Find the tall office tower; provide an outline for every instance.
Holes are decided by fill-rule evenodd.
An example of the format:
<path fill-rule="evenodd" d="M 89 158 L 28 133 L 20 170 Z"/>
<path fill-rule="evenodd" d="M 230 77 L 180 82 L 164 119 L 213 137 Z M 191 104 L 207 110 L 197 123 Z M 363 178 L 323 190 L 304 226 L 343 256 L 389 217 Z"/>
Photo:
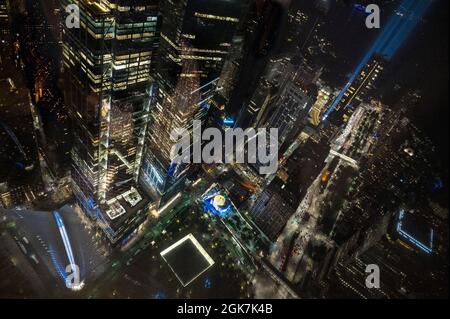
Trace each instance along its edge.
<path fill-rule="evenodd" d="M 270 58 L 276 53 L 279 41 L 283 38 L 282 26 L 287 17 L 284 13 L 288 11 L 281 6 L 281 1 L 271 0 L 253 0 L 245 24 L 245 39 L 244 54 L 237 80 L 237 88 L 233 93 L 231 97 L 228 109 L 237 115 L 237 122 L 240 127 L 246 128 L 254 125 L 255 119 L 255 112 L 259 111 L 259 106 L 254 106 L 253 101 L 254 95 L 259 86 Z"/>
<path fill-rule="evenodd" d="M 178 1 L 164 1 L 161 5 L 163 20 L 161 35 L 161 45 L 159 53 L 159 59 L 155 75 L 156 82 L 150 127 L 148 131 L 147 148 L 141 172 L 141 182 L 156 200 L 164 194 L 170 196 L 172 190 L 176 190 L 173 186 L 182 184 L 183 178 L 189 167 L 185 165 L 176 166 L 171 163 L 170 153 L 173 143 L 170 139 L 170 133 L 176 128 L 183 128 L 190 132 L 193 119 L 205 120 L 209 107 L 209 103 L 215 92 L 224 61 L 229 52 L 234 34 L 242 13 L 243 0 L 219 0 L 215 1 L 199 0 L 182 0 Z"/>
<path fill-rule="evenodd" d="M 290 189 L 286 189 L 286 185 L 280 178 L 275 178 L 263 191 L 259 196 L 251 208 L 250 214 L 257 225 L 272 242 L 275 242 L 289 219 L 295 212 L 295 207 L 298 206 L 298 199 Z"/>
<path fill-rule="evenodd" d="M 336 108 L 337 111 L 344 110 L 342 111 L 347 111 L 351 110 L 354 103 L 358 103 L 364 100 L 368 93 L 373 89 L 375 84 L 384 68 L 386 63 L 386 60 L 379 56 L 374 56 L 364 67 L 350 86 L 338 104 Z"/>
<path fill-rule="evenodd" d="M 304 126 L 303 123 L 309 112 L 312 103 L 312 99 L 308 94 L 295 84 L 293 80 L 287 80 L 280 89 L 280 93 L 273 100 L 271 110 L 266 106 L 259 111 L 267 114 L 259 114 L 257 120 L 258 126 L 255 128 L 265 128 L 270 129 L 274 128 L 278 129 L 278 150 L 284 152 L 287 148 L 289 144 L 291 144 L 298 135 Z M 261 168 L 262 163 L 258 161 L 256 163 L 248 165 L 257 171 Z M 273 175 L 265 176 L 270 179 Z M 269 115 L 265 112 L 273 112 Z"/>
<path fill-rule="evenodd" d="M 278 102 L 277 108 L 265 126 L 269 128 L 278 128 L 279 132 L 279 143 L 280 147 L 286 142 L 290 142 L 292 138 L 296 136 L 299 132 L 301 130 L 300 123 L 307 115 L 311 106 L 312 99 L 293 82 L 289 81 L 283 89 Z"/>
<path fill-rule="evenodd" d="M 354 111 L 360 103 L 366 100 L 368 96 L 374 89 L 377 81 L 381 75 L 388 61 L 381 56 L 375 54 L 356 76 L 354 80 L 348 83 L 348 88 L 344 91 L 333 101 L 332 105 L 325 114 L 323 118 L 328 118 L 330 115 L 330 110 L 335 110 L 335 111 L 331 118 L 333 123 L 339 126 L 349 120 Z"/>
<path fill-rule="evenodd" d="M 8 0 L 0 0 L 0 41 L 5 40 L 9 36 L 10 32 L 9 18 L 8 11 Z"/>
<path fill-rule="evenodd" d="M 234 37 L 232 47 L 229 54 L 229 57 L 224 64 L 223 68 L 218 85 L 221 94 L 226 100 L 230 99 L 238 84 L 238 76 L 240 71 L 242 67 L 242 62 L 244 58 L 244 54 L 245 40 L 243 35 L 239 35 Z"/>
<path fill-rule="evenodd" d="M 250 100 L 247 110 L 249 116 L 252 120 L 250 126 L 255 127 L 260 126 L 260 123 L 264 123 L 267 119 L 268 114 L 267 109 L 273 102 L 277 97 L 275 90 L 273 85 L 266 80 L 261 81 Z"/>
<path fill-rule="evenodd" d="M 329 88 L 324 87 L 324 88 L 319 89 L 318 95 L 317 96 L 316 101 L 312 107 L 310 113 L 310 120 L 309 118 L 310 123 L 316 126 L 317 126 L 321 123 L 322 119 L 321 117 L 325 110 L 330 100 L 331 96 L 331 92 Z"/>
<path fill-rule="evenodd" d="M 245 110 L 246 116 L 249 120 L 250 126 L 257 127 L 263 126 L 270 117 L 274 107 L 278 107 L 275 102 L 279 99 L 279 96 L 287 82 L 293 80 L 299 67 L 291 62 L 293 57 L 289 54 L 287 55 L 283 54 L 271 58 L 266 68 L 264 76 L 260 78 L 258 85 L 254 88 L 254 92 Z"/>
<path fill-rule="evenodd" d="M 138 0 L 102 0 L 98 1 L 82 0 L 62 0 L 63 11 L 70 4 L 77 4 L 80 9 L 80 28 L 69 28 L 63 20 L 63 52 L 65 80 L 65 99 L 73 122 L 74 142 L 72 153 L 73 164 L 72 175 L 74 192 L 81 207 L 91 218 L 95 219 L 113 244 L 131 232 L 144 220 L 149 201 L 137 185 L 138 176 L 144 145 L 149 113 L 152 82 L 151 75 L 155 54 L 159 41 L 159 13 L 158 1 Z"/>

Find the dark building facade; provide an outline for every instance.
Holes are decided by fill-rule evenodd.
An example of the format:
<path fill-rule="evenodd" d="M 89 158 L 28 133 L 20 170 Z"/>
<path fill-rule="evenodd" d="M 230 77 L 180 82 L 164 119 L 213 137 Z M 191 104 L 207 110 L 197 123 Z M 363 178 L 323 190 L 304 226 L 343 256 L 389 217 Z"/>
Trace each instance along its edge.
<path fill-rule="evenodd" d="M 250 213 L 253 219 L 258 226 L 272 242 L 275 242 L 291 216 L 294 214 L 295 210 L 292 198 L 292 194 L 285 190 L 282 181 L 276 178 L 271 184 L 264 189 L 252 207 Z"/>

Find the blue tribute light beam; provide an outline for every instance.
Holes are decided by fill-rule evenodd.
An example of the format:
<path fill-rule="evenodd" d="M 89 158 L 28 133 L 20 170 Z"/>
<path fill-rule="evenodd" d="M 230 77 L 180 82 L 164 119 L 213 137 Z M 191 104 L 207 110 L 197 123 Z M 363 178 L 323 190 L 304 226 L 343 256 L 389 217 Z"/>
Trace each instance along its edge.
<path fill-rule="evenodd" d="M 420 0 L 417 4 L 409 16 L 405 17 L 405 22 L 402 27 L 397 33 L 395 38 L 387 44 L 381 53 L 384 56 L 388 59 L 392 59 L 392 58 L 410 35 L 424 15 L 431 4 L 433 0 Z"/>
<path fill-rule="evenodd" d="M 425 13 L 432 1 L 433 0 L 403 0 L 399 7 L 393 14 L 373 44 L 368 50 L 358 64 L 348 81 L 323 116 L 323 120 L 326 120 L 332 112 L 334 112 L 344 95 L 350 87 L 361 71 L 368 62 L 375 54 L 379 54 L 389 60 L 394 56 L 397 51 L 408 37 L 414 28 Z"/>

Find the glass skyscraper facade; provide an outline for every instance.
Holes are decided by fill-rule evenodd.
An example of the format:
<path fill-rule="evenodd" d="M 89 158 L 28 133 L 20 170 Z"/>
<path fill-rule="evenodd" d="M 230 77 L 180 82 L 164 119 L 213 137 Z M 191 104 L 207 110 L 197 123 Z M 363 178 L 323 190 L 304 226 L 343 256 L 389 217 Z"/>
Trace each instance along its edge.
<path fill-rule="evenodd" d="M 217 84 L 224 62 L 232 45 L 232 39 L 241 18 L 242 9 L 246 1 L 236 0 L 222 0 L 218 1 L 196 0 L 180 0 L 178 1 L 164 1 L 161 5 L 161 11 L 164 18 L 161 33 L 161 44 L 158 64 L 155 73 L 156 84 L 145 155 L 141 175 L 142 183 L 153 197 L 159 198 L 164 194 L 174 185 L 181 181 L 188 168 L 187 166 L 178 166 L 171 163 L 170 154 L 173 143 L 170 139 L 170 134 L 174 128 L 183 128 L 191 132 L 193 119 L 204 120 L 209 109 L 209 103 L 217 89 Z"/>
<path fill-rule="evenodd" d="M 72 28 L 63 21 L 63 61 L 65 81 L 65 101 L 68 107 L 73 124 L 74 143 L 72 151 L 73 166 L 72 175 L 74 192 L 81 207 L 91 218 L 96 220 L 111 241 L 115 243 L 134 229 L 145 217 L 149 201 L 137 185 L 138 175 L 143 153 L 148 121 L 152 83 L 151 75 L 159 42 L 159 27 L 160 23 L 158 1 L 140 0 L 62 0 L 63 13 L 68 5 L 74 4 L 80 7 L 80 28 Z"/>

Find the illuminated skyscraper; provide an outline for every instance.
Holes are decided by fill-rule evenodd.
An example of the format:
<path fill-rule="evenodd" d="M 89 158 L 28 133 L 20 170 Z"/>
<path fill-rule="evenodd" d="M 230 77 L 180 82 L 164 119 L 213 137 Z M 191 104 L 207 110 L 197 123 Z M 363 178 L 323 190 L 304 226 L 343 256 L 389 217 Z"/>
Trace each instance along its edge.
<path fill-rule="evenodd" d="M 147 146 L 141 172 L 141 182 L 153 196 L 158 198 L 165 194 L 170 194 L 169 189 L 178 182 L 182 181 L 188 167 L 173 165 L 170 158 L 170 153 L 173 143 L 170 139 L 170 133 L 176 128 L 183 128 L 190 132 L 193 119 L 204 120 L 208 111 L 210 100 L 215 93 L 224 62 L 232 44 L 232 39 L 242 13 L 241 9 L 245 1 L 237 0 L 219 0 L 215 1 L 201 0 L 181 0 L 177 1 L 164 1 L 161 5 L 163 20 L 159 58 L 155 75 L 156 82 L 150 127 L 148 131 Z"/>
<path fill-rule="evenodd" d="M 263 125 L 269 128 L 278 128 L 279 132 L 278 140 L 280 147 L 286 142 L 288 142 L 298 134 L 301 128 L 300 123 L 307 115 L 310 109 L 312 100 L 304 91 L 292 82 L 288 81 L 282 89 L 279 99 L 276 103 L 276 108 L 273 114 L 270 118 L 267 124 Z"/>
<path fill-rule="evenodd" d="M 134 229 L 144 219 L 149 201 L 137 186 L 138 174 L 141 163 L 150 108 L 150 101 L 152 82 L 151 75 L 155 53 L 159 43 L 159 14 L 158 1 L 154 0 L 62 0 L 62 13 L 68 4 L 77 4 L 80 9 L 80 28 L 70 28 L 63 22 L 63 58 L 65 78 L 65 99 L 73 122 L 74 142 L 72 153 L 73 165 L 72 173 L 74 192 L 82 209 L 92 218 L 96 220 L 111 241 L 115 243 Z"/>
<path fill-rule="evenodd" d="M 349 87 L 336 107 L 336 111 L 349 109 L 356 102 L 361 102 L 374 87 L 374 85 L 380 76 L 385 66 L 386 62 L 383 58 L 379 56 L 375 56 L 368 62 L 358 75 L 355 80 Z"/>
<path fill-rule="evenodd" d="M 310 113 L 310 123 L 316 126 L 318 126 L 321 122 L 322 118 L 321 117 L 326 108 L 327 105 L 330 100 L 331 94 L 329 88 L 321 88 L 318 93 L 318 95 L 316 101 L 312 107 Z"/>

